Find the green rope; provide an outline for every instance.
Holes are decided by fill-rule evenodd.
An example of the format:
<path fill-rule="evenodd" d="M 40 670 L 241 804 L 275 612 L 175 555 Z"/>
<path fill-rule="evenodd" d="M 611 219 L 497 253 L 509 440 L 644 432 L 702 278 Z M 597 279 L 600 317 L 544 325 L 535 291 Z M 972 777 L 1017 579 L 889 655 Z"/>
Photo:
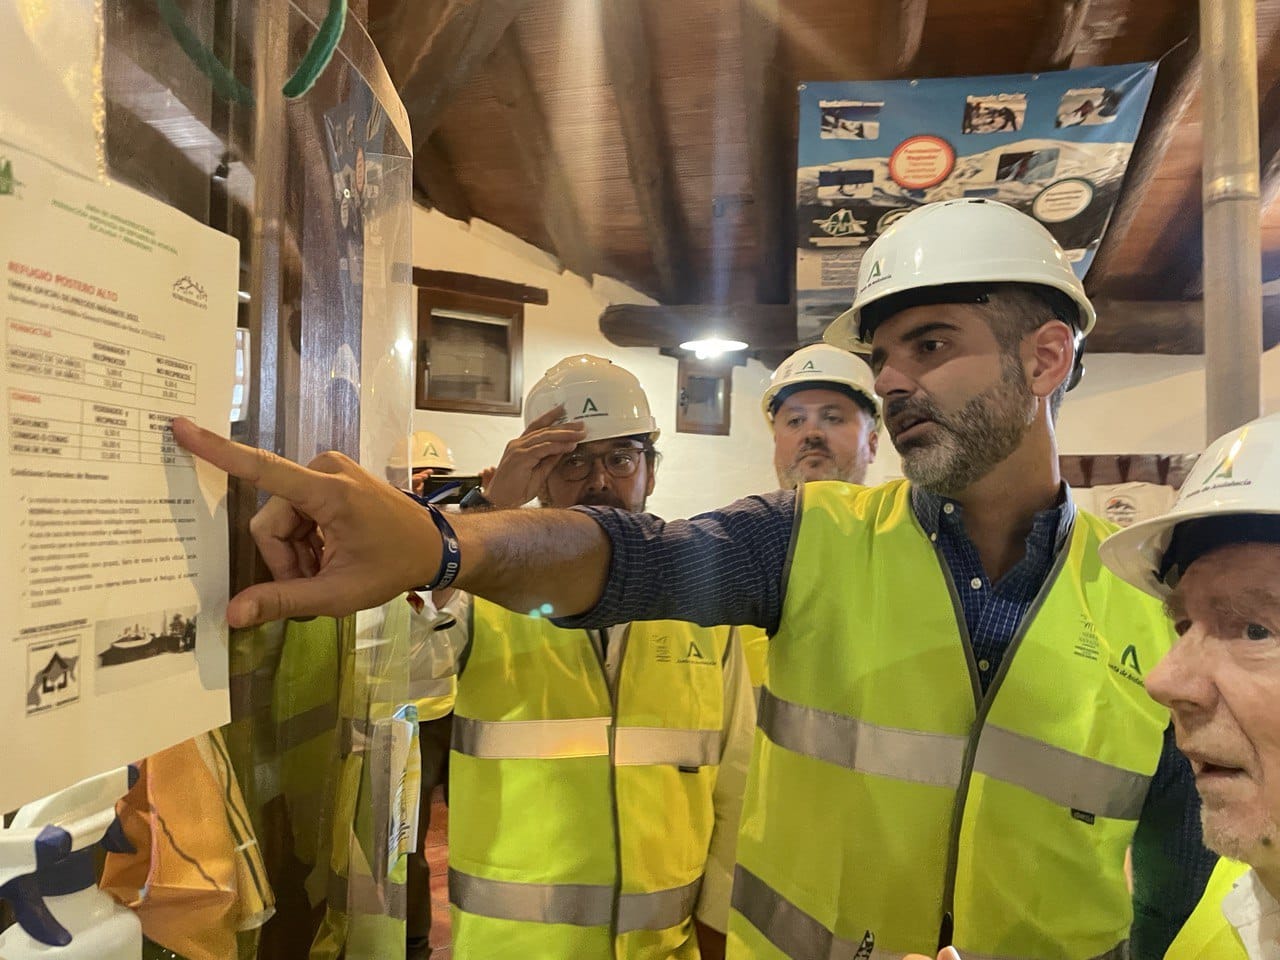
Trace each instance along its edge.
<path fill-rule="evenodd" d="M 204 45 L 189 27 L 182 12 L 172 0 L 156 0 L 157 9 L 178 44 L 202 73 L 212 81 L 215 92 L 223 98 L 232 102 L 251 105 L 254 100 L 252 92 L 232 74 L 208 47 Z"/>
<path fill-rule="evenodd" d="M 178 44 L 202 73 L 212 81 L 215 92 L 221 97 L 232 102 L 249 105 L 254 103 L 253 92 L 241 82 L 191 30 L 174 0 L 156 0 L 157 10 Z M 287 99 L 296 99 L 309 91 L 331 61 L 345 28 L 348 0 L 330 0 L 328 13 L 294 73 L 281 89 Z"/>
<path fill-rule="evenodd" d="M 286 98 L 293 99 L 301 96 L 310 90 L 333 57 L 345 27 L 348 0 L 330 0 L 329 10 L 318 32 L 293 75 L 281 90 Z"/>

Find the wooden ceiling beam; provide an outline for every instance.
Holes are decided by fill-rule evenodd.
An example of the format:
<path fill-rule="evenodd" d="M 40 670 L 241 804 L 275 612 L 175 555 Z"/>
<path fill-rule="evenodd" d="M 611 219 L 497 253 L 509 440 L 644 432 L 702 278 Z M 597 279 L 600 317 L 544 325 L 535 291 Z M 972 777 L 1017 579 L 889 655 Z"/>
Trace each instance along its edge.
<path fill-rule="evenodd" d="M 1050 11 L 1027 66 L 1028 71 L 1035 72 L 1066 69 L 1070 67 L 1074 54 L 1084 37 L 1091 0 L 1050 0 Z"/>
<path fill-rule="evenodd" d="M 553 143 L 549 124 L 541 101 L 535 88 L 513 24 L 497 42 L 486 64 L 495 98 L 503 108 L 518 158 L 528 180 L 538 188 L 543 222 L 555 253 L 566 268 L 588 279 L 599 269 L 600 261 L 587 241 L 585 228 L 575 202 L 570 182 Z"/>
<path fill-rule="evenodd" d="M 1280 194 L 1280 86 L 1273 86 L 1267 93 L 1260 106 L 1259 148 L 1260 164 L 1260 218 L 1264 220 Z M 1204 288 L 1203 257 L 1203 219 L 1196 229 L 1190 231 L 1185 246 L 1179 250 L 1179 255 L 1197 264 L 1194 274 L 1184 289 L 1183 296 L 1187 299 L 1197 299 L 1203 296 Z M 1201 198 L 1197 192 L 1197 202 Z"/>
<path fill-rule="evenodd" d="M 1193 34 L 1188 41 L 1167 55 L 1159 67 L 1155 84 L 1138 139 L 1135 144 L 1119 198 L 1087 277 L 1086 284 L 1091 292 L 1102 290 L 1115 278 L 1119 254 L 1157 174 L 1190 106 L 1199 91 L 1201 64 L 1198 37 Z"/>
<path fill-rule="evenodd" d="M 450 0 L 437 16 L 431 16 L 419 0 L 401 0 L 393 49 L 406 52 L 404 61 L 393 64 L 393 76 L 409 116 L 415 153 L 422 148 L 438 125 L 445 110 L 494 50 L 528 0 Z"/>
<path fill-rule="evenodd" d="M 888 75 L 894 77 L 910 76 L 916 63 L 922 42 L 929 0 L 882 0 L 881 9 L 881 50 L 885 53 L 881 69 Z"/>
<path fill-rule="evenodd" d="M 606 309 L 600 317 L 600 331 L 612 343 L 619 346 L 675 347 L 686 339 L 713 334 L 746 341 L 751 351 L 793 350 L 798 346 L 794 305 L 733 304 L 724 306 L 706 305 L 663 306 L 615 305 Z M 1203 302 L 1131 301 L 1102 298 L 1094 301 L 1100 321 L 1087 340 L 1087 355 L 1109 353 L 1130 353 L 1172 355 L 1203 354 Z M 1280 342 L 1280 294 L 1264 299 L 1264 345 L 1268 348 Z"/>
<path fill-rule="evenodd" d="M 779 62 L 780 0 L 739 0 L 745 121 L 758 255 L 756 270 L 756 297 L 762 304 L 787 304 L 792 300 L 791 271 L 796 257 L 792 227 L 794 219 L 794 174 L 789 133 L 790 104 L 787 99 L 793 90 Z"/>
<path fill-rule="evenodd" d="M 680 303 L 692 294 L 688 229 L 678 194 L 670 141 L 655 81 L 652 56 L 639 0 L 608 0 L 602 6 L 603 51 L 625 141 L 631 182 L 647 236 L 663 300 Z"/>
<path fill-rule="evenodd" d="M 680 343 L 699 336 L 717 335 L 746 341 L 752 350 L 793 350 L 797 343 L 795 307 L 789 304 L 746 304 L 655 306 L 619 304 L 605 308 L 599 322 L 601 333 L 616 346 L 678 347 Z"/>
<path fill-rule="evenodd" d="M 430 205 L 444 214 L 456 220 L 468 221 L 474 216 L 465 190 L 457 179 L 447 150 L 438 134 L 433 134 L 415 153 L 413 161 L 414 175 Z"/>

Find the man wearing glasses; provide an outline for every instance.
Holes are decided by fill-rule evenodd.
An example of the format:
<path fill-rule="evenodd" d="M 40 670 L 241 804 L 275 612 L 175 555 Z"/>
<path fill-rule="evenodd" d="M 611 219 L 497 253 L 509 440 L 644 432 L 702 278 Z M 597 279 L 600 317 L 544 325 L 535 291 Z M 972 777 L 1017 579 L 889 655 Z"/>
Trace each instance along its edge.
<path fill-rule="evenodd" d="M 520 615 L 468 594 L 440 590 L 434 599 L 459 625 L 439 634 L 459 677 L 451 758 L 449 853 L 454 952 L 456 958 L 723 958 L 738 825 L 753 735 L 754 705 L 736 631 L 668 621 L 630 624 L 593 631 L 554 628 L 549 606 Z M 658 430 L 644 392 L 634 375 L 603 358 L 580 354 L 559 362 L 533 387 L 525 403 L 526 431 L 508 445 L 482 496 L 472 496 L 464 507 L 516 508 L 536 498 L 544 506 L 604 505 L 641 513 L 656 481 Z"/>

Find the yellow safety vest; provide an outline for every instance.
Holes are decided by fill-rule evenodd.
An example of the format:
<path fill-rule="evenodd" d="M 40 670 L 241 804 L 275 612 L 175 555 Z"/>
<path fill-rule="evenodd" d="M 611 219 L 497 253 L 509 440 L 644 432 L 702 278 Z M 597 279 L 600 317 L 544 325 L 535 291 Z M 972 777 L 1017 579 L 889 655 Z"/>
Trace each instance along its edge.
<path fill-rule="evenodd" d="M 386 603 L 375 641 L 357 642 L 355 617 L 288 622 L 275 681 L 273 709 L 282 791 L 288 805 L 296 857 L 312 868 L 304 886 L 312 906 L 323 902 L 325 908 L 308 954 L 312 960 L 403 955 L 405 939 L 405 887 L 413 817 L 418 797 L 419 761 L 416 712 L 408 700 L 407 666 L 409 607 L 402 597 Z"/>
<path fill-rule="evenodd" d="M 1112 527 L 1083 513 L 984 698 L 959 602 L 944 560 L 917 524 L 905 481 L 872 489 L 826 481 L 805 486 L 780 628 L 772 639 L 739 846 L 728 946 L 733 957 L 889 957 L 912 951 L 932 956 L 945 927 L 962 955 L 1059 960 L 1126 956 L 1132 906 L 1123 871 L 1124 858 L 1161 752 L 1169 714 L 1145 693 L 1142 677 L 1168 649 L 1173 636 L 1158 604 L 1106 572 L 1096 548 Z"/>
<path fill-rule="evenodd" d="M 763 628 L 753 626 L 738 627 L 738 633 L 755 698 L 758 704 L 761 691 L 765 685 L 767 676 L 767 664 L 769 637 Z"/>
<path fill-rule="evenodd" d="M 1225 858 L 1220 858 L 1209 880 L 1201 900 L 1165 954 L 1165 960 L 1248 960 L 1248 954 L 1237 932 L 1223 914 L 1222 903 L 1239 879 L 1250 869 L 1248 865 Z"/>
<path fill-rule="evenodd" d="M 471 644 L 458 685 L 451 753 L 449 847 L 454 956 L 460 959 L 531 958 L 690 960 L 699 956 L 692 922 L 715 820 L 713 799 L 725 723 L 722 667 L 731 635 L 729 627 L 707 629 L 676 622 L 635 623 L 627 630 L 615 696 L 611 696 L 601 658 L 587 631 L 558 629 L 546 621 L 518 615 L 476 597 L 472 610 Z"/>

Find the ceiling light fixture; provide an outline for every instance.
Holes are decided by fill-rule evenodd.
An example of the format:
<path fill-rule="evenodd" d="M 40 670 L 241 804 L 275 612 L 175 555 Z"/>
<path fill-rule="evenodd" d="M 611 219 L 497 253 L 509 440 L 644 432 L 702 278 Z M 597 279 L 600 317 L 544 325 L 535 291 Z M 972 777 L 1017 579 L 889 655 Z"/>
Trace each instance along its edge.
<path fill-rule="evenodd" d="M 680 349 L 693 352 L 699 360 L 714 359 L 726 353 L 743 350 L 748 347 L 748 343 L 738 340 L 723 339 L 717 336 L 686 341 L 680 344 Z"/>

